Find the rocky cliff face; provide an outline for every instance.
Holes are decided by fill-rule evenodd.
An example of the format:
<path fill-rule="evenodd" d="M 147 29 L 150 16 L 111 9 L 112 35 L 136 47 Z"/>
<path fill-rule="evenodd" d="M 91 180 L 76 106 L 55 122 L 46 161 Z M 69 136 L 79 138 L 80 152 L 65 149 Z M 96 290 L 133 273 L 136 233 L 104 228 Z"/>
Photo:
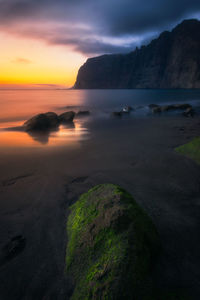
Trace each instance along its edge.
<path fill-rule="evenodd" d="M 110 55 L 105 55 L 98 57 L 88 59 L 87 61 L 79 70 L 76 82 L 74 87 L 77 89 L 93 89 L 132 88 L 200 88 L 200 21 L 192 19 L 193 20 L 185 20 L 170 32 L 166 31 L 148 45 L 134 51 L 128 54 Z"/>

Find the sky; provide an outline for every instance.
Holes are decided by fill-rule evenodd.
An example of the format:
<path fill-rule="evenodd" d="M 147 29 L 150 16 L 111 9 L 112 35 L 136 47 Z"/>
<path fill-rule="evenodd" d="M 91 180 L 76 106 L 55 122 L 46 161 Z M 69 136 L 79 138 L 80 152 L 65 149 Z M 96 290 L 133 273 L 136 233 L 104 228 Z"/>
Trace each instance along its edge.
<path fill-rule="evenodd" d="M 103 54 L 118 53 L 126 53 L 132 51 L 137 46 L 148 43 L 151 39 L 156 37 L 164 30 L 170 30 L 184 19 L 193 18 L 200 18 L 200 0 L 169 0 L 165 1 L 161 0 L 0 0 L 0 88 L 9 87 L 54 88 L 73 87 L 79 67 L 90 57 Z"/>

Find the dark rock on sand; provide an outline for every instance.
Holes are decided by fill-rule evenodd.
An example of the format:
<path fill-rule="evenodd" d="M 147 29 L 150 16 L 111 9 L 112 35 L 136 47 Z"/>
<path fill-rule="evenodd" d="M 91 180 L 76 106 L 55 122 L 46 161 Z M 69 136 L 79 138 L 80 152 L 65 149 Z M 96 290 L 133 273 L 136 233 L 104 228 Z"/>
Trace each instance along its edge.
<path fill-rule="evenodd" d="M 72 122 L 75 116 L 75 112 L 71 111 L 67 111 L 69 112 L 61 113 L 63 114 L 59 115 L 58 119 L 59 118 L 60 123 L 65 123 Z"/>
<path fill-rule="evenodd" d="M 86 116 L 90 115 L 90 111 L 78 111 L 78 113 L 76 115 L 77 117 Z"/>
<path fill-rule="evenodd" d="M 17 255 L 22 251 L 24 250 L 26 243 L 26 238 L 21 235 L 19 235 L 14 237 L 3 247 L 2 252 L 2 259 L 0 260 L 4 260 L 4 262 L 13 258 Z"/>
<path fill-rule="evenodd" d="M 26 131 L 43 130 L 48 130 L 48 129 L 57 127 L 59 124 L 59 120 L 57 114 L 56 114 L 53 112 L 47 112 L 49 113 L 39 114 L 33 117 L 24 123 L 24 127 Z"/>
<path fill-rule="evenodd" d="M 140 299 L 146 288 L 144 282 L 149 273 L 155 258 L 159 252 L 160 248 L 160 244 L 157 232 L 151 220 L 145 212 L 140 208 L 131 195 L 116 185 L 108 184 L 103 184 L 95 187 L 84 194 L 80 198 L 75 204 L 71 206 L 71 213 L 68 219 L 67 225 L 68 243 L 66 254 L 66 272 L 73 277 L 75 285 L 71 300 L 84 299 L 113 299 L 117 300 L 128 299 Z"/>
<path fill-rule="evenodd" d="M 112 114 L 111 115 L 115 117 L 121 117 L 122 116 L 122 112 L 121 111 L 119 112 L 112 112 Z"/>

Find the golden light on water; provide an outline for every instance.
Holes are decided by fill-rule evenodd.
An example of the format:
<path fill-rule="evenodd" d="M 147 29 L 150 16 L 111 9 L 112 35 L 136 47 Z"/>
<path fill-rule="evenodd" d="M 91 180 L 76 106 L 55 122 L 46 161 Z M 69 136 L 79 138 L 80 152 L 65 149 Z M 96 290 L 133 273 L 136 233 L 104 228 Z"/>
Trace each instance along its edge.
<path fill-rule="evenodd" d="M 23 131 L 1 130 L 0 133 L 0 144 L 2 149 L 7 147 L 18 148 L 33 148 L 50 147 L 69 146 L 73 144 L 81 141 L 89 137 L 89 132 L 80 121 L 76 121 L 70 125 L 72 126 L 64 127 L 66 126 L 61 126 L 57 130 L 48 132 L 32 132 L 28 133 Z"/>
<path fill-rule="evenodd" d="M 44 148 L 44 149 L 63 146 L 77 145 L 83 140 L 89 138 L 89 132 L 86 125 L 87 121 L 87 118 L 75 118 L 75 121 L 65 126 L 60 126 L 58 130 L 47 132 L 41 132 L 25 133 L 21 127 L 26 120 L 37 114 L 52 111 L 56 112 L 58 115 L 66 111 L 73 110 L 77 111 L 80 109 L 80 105 L 84 105 L 84 95 L 80 91 L 64 90 L 27 90 L 12 91 L 8 90 L 0 91 L 0 143 L 1 149 L 10 148 L 14 149 L 27 148 Z"/>

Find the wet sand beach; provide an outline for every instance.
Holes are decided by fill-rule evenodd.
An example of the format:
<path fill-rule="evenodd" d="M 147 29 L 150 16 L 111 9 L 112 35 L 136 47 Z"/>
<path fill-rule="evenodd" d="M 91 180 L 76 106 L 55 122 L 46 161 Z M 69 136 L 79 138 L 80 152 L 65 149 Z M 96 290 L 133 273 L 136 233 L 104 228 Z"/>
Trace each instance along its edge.
<path fill-rule="evenodd" d="M 191 160 L 175 152 L 174 147 L 183 144 L 199 134 L 200 126 L 200 121 L 199 117 L 188 119 L 181 116 L 168 117 L 162 116 L 143 119 L 135 119 L 98 120 L 94 123 L 88 122 L 86 126 L 90 133 L 90 138 L 80 142 L 79 147 L 61 147 L 55 150 L 17 149 L 15 153 L 0 149 L 0 191 L 1 195 L 0 208 L 0 249 L 14 236 L 21 235 L 27 240 L 24 249 L 10 260 L 3 258 L 1 252 L 0 295 L 2 300 L 15 299 L 69 299 L 71 288 L 70 282 L 64 277 L 65 257 L 65 252 L 67 240 L 65 227 L 70 205 L 77 200 L 80 194 L 96 184 L 108 182 L 118 184 L 130 192 L 136 200 L 152 218 L 160 234 L 163 250 L 153 271 L 153 280 L 156 288 L 170 290 L 178 289 L 188 293 L 194 299 L 199 299 L 200 295 L 199 281 L 200 277 L 200 245 L 199 236 L 200 228 L 199 217 L 200 185 L 199 177 L 200 171 L 200 166 Z"/>

